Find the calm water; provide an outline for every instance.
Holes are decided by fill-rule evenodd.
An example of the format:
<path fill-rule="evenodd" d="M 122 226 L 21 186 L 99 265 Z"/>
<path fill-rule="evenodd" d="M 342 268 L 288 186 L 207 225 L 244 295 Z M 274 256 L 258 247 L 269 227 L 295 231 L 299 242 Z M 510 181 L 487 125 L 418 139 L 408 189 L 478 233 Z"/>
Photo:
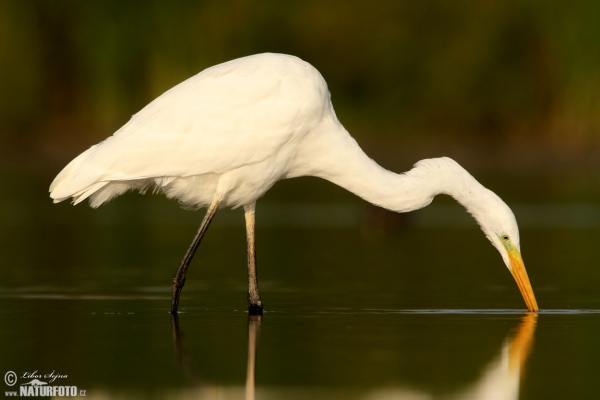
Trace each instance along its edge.
<path fill-rule="evenodd" d="M 17 390 L 36 376 L 61 375 L 52 385 L 75 386 L 90 398 L 325 399 L 592 399 L 600 390 L 597 371 L 600 366 L 600 267 L 598 209 L 589 205 L 513 207 L 521 224 L 523 255 L 542 313 L 526 314 L 520 292 L 495 251 L 460 207 L 447 201 L 404 218 L 388 218 L 358 203 L 306 205 L 301 202 L 266 202 L 257 209 L 259 281 L 267 312 L 261 319 L 249 319 L 245 311 L 245 242 L 242 213 L 238 210 L 219 213 L 190 269 L 177 322 L 169 315 L 170 280 L 203 214 L 188 212 L 159 197 L 126 196 L 98 210 L 43 203 L 27 204 L 7 199 L 3 202 L 0 299 L 0 373 L 17 372 L 17 384 L 4 390 Z"/>

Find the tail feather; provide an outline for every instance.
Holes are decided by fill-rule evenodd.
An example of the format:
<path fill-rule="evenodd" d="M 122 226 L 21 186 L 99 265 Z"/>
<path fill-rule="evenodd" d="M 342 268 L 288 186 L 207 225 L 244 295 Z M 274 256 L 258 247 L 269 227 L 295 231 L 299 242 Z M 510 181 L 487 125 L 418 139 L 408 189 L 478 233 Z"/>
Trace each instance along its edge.
<path fill-rule="evenodd" d="M 125 147 L 119 142 L 117 137 L 113 136 L 90 148 L 71 161 L 56 177 L 50 186 L 50 197 L 57 203 L 73 198 L 73 203 L 78 204 L 89 197 L 91 206 L 95 208 L 130 189 L 137 189 L 143 192 L 154 185 L 159 190 L 169 185 L 175 178 L 174 176 L 159 176 L 145 175 L 144 171 L 140 172 L 136 165 L 131 167 L 131 157 L 127 149 L 136 147 Z M 129 173 L 124 173 L 125 169 Z M 135 172 L 131 172 L 132 168 Z"/>
<path fill-rule="evenodd" d="M 89 197 L 92 196 L 106 186 L 110 182 L 96 182 L 83 190 L 72 195 L 73 199 L 73 204 L 75 205 L 80 203 Z M 99 205 L 102 203 L 98 204 Z"/>
<path fill-rule="evenodd" d="M 99 162 L 99 160 L 109 161 L 101 157 L 97 157 L 101 144 L 91 147 L 70 162 L 56 177 L 51 184 L 49 189 L 51 198 L 57 203 L 73 197 L 73 204 L 77 204 L 106 187 L 111 182 L 103 179 L 107 171 L 111 166 L 109 163 Z M 115 196 L 109 196 L 104 201 L 96 201 L 97 206 Z M 102 195 L 95 198 L 100 199 Z"/>
<path fill-rule="evenodd" d="M 96 208 L 103 204 L 133 188 L 139 186 L 133 181 L 112 181 L 114 182 L 109 182 L 104 186 L 100 188 L 94 190 L 91 194 L 89 198 L 91 207 Z"/>

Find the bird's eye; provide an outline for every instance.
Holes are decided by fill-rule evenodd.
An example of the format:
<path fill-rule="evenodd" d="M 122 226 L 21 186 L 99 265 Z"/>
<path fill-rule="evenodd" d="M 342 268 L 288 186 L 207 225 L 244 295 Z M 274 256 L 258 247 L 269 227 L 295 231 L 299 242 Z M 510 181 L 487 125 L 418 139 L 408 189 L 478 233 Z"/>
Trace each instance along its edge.
<path fill-rule="evenodd" d="M 509 236 L 505 234 L 503 236 L 502 234 L 502 239 L 506 241 L 510 240 L 509 239 Z"/>

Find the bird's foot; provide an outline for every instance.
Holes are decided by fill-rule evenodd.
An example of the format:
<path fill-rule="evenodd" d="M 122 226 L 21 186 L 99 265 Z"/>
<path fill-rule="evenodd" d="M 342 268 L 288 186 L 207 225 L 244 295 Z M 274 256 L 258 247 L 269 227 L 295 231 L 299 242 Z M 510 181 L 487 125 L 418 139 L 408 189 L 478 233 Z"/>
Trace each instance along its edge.
<path fill-rule="evenodd" d="M 258 304 L 249 304 L 248 309 L 248 314 L 251 315 L 255 316 L 259 316 L 263 315 L 263 308 L 262 303 Z"/>

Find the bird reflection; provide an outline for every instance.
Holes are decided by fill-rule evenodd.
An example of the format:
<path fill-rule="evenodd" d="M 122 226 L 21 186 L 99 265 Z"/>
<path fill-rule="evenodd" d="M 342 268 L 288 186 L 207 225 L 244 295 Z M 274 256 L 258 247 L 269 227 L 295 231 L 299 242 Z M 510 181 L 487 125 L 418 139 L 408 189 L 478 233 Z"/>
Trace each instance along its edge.
<path fill-rule="evenodd" d="M 538 317 L 537 313 L 528 313 L 523 316 L 519 325 L 504 343 L 498 356 L 484 369 L 483 373 L 476 383 L 457 394 L 450 397 L 456 399 L 481 399 L 485 400 L 496 399 L 518 399 L 520 384 L 524 374 L 526 361 L 531 351 Z"/>
<path fill-rule="evenodd" d="M 260 329 L 262 320 L 262 316 L 258 315 L 248 315 L 248 349 L 247 372 L 245 391 L 245 400 L 255 400 L 255 387 L 256 365 L 258 339 L 260 335 Z M 176 361 L 180 364 L 185 374 L 190 380 L 194 386 L 202 389 L 201 381 L 187 350 L 185 336 L 179 326 L 179 319 L 177 313 L 172 313 L 172 329 L 173 343 Z"/>
<path fill-rule="evenodd" d="M 247 375 L 245 392 L 246 396 L 246 400 L 254 400 L 255 396 L 255 374 L 258 338 L 260 333 L 260 328 L 262 320 L 262 316 L 258 315 L 248 315 L 248 352 Z"/>
<path fill-rule="evenodd" d="M 364 397 L 370 400 L 388 400 L 397 399 L 418 400 L 436 398 L 463 400 L 517 400 L 519 396 L 519 387 L 525 371 L 524 367 L 531 350 L 538 317 L 537 313 L 529 313 L 523 316 L 517 328 L 511 333 L 503 344 L 496 358 L 485 367 L 477 381 L 466 388 L 457 392 L 439 396 L 424 390 L 413 389 L 404 387 L 379 390 L 371 393 Z"/>
<path fill-rule="evenodd" d="M 465 400 L 470 399 L 485 400 L 498 399 L 507 400 L 519 398 L 519 391 L 524 374 L 526 362 L 531 352 L 538 316 L 535 312 L 523 315 L 517 328 L 511 331 L 496 356 L 483 370 L 477 381 L 462 390 L 441 396 L 445 399 L 456 399 Z M 196 398 L 219 398 L 227 389 L 222 387 L 217 389 L 211 384 L 202 385 L 196 370 L 187 351 L 185 337 L 179 327 L 178 314 L 172 314 L 172 330 L 175 355 L 184 372 L 196 387 L 190 391 L 181 392 L 182 398 L 188 398 L 192 395 Z M 261 327 L 262 316 L 248 315 L 248 346 L 247 375 L 244 393 L 246 400 L 255 400 L 255 385 L 257 350 Z M 401 398 L 406 399 L 417 399 L 432 398 L 433 394 L 425 390 L 414 389 L 406 387 L 375 389 L 358 397 L 373 400 L 384 400 Z M 260 394 L 268 397 L 281 398 L 302 394 L 288 390 L 262 388 Z M 232 389 L 234 398 L 242 398 L 242 388 Z"/>
<path fill-rule="evenodd" d="M 181 366 L 185 374 L 195 386 L 199 386 L 200 383 L 199 376 L 196 371 L 189 355 L 186 344 L 185 337 L 179 326 L 179 319 L 177 313 L 171 313 L 172 325 L 172 331 L 174 351 L 176 360 Z"/>
<path fill-rule="evenodd" d="M 525 363 L 530 353 L 532 347 L 534 334 L 538 317 L 537 313 L 529 313 L 524 316 L 510 344 L 509 357 L 510 370 L 515 372 L 520 375 L 522 375 Z"/>

